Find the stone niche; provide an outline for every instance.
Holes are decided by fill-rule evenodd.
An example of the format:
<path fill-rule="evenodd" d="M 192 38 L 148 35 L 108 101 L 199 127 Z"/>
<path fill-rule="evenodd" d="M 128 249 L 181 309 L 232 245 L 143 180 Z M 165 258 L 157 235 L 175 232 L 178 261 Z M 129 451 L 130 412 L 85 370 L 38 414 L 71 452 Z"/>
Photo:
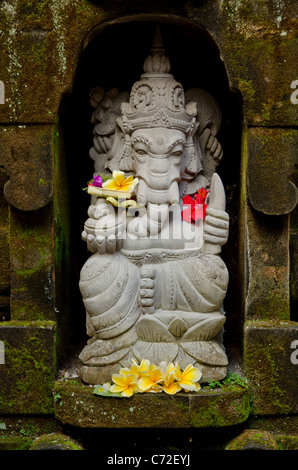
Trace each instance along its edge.
<path fill-rule="evenodd" d="M 117 361 L 109 367 L 94 367 L 98 361 L 92 357 L 96 337 L 91 333 L 89 320 L 89 345 L 85 324 L 86 314 L 79 287 L 79 273 L 90 256 L 97 256 L 89 243 L 84 243 L 80 236 L 89 213 L 96 201 L 82 191 L 96 170 L 100 168 L 101 163 L 95 162 L 93 134 L 96 121 L 96 101 L 99 93 L 104 107 L 108 104 L 105 126 L 109 127 L 109 119 L 113 120 L 119 111 L 121 100 L 128 101 L 133 86 L 142 77 L 144 61 L 150 54 L 157 26 L 161 34 L 165 53 L 170 63 L 170 72 L 177 84 L 181 84 L 186 95 L 196 89 L 203 90 L 197 104 L 200 108 L 200 100 L 204 101 L 204 96 L 210 96 L 216 104 L 219 114 L 216 138 L 223 155 L 222 160 L 209 168 L 209 190 L 212 174 L 216 169 L 225 191 L 225 209 L 229 216 L 229 237 L 221 250 L 220 257 L 227 268 L 229 281 L 221 313 L 224 319 L 217 331 L 218 344 L 223 342 L 221 367 L 211 367 L 205 364 L 200 365 L 203 372 L 203 381 L 224 379 L 228 367 L 237 369 L 241 363 L 242 325 L 243 321 L 242 282 L 243 268 L 240 258 L 239 231 L 239 210 L 241 137 L 242 125 L 241 103 L 238 93 L 230 88 L 226 70 L 215 42 L 205 29 L 191 22 L 175 18 L 140 18 L 96 27 L 86 38 L 80 56 L 71 93 L 65 96 L 61 104 L 59 116 L 60 127 L 63 132 L 64 149 L 69 179 L 70 221 L 70 249 L 72 262 L 75 268 L 70 271 L 71 292 L 70 311 L 74 312 L 72 327 L 76 346 L 72 358 L 80 356 L 83 363 L 81 374 L 85 382 L 95 384 L 105 381 L 122 366 L 127 366 L 132 357 L 129 353 L 124 361 Z M 108 129 L 107 137 L 101 141 L 108 148 L 100 150 L 107 155 L 111 143 Z M 214 126 L 214 116 L 204 117 L 206 128 Z M 177 360 L 176 354 L 163 357 L 167 360 Z M 99 263 L 104 259 L 112 259 L 110 254 L 101 256 Z M 163 360 L 161 352 L 152 358 Z M 173 319 L 165 320 L 168 328 Z M 134 282 L 132 272 L 128 278 Z M 91 363 L 90 358 L 90 342 L 91 346 Z M 138 256 L 145 256 L 143 252 Z M 211 342 L 207 341 L 208 348 Z"/>
<path fill-rule="evenodd" d="M 227 448 L 278 448 L 297 448 L 297 271 L 298 248 L 297 197 L 297 78 L 293 73 L 297 44 L 294 25 L 295 11 L 293 2 L 254 1 L 236 2 L 185 2 L 89 1 L 49 2 L 14 0 L 2 2 L 0 19 L 2 35 L 0 98 L 0 187 L 3 193 L 0 199 L 0 334 L 0 447 L 16 449 L 19 434 L 28 448 L 33 438 L 31 419 L 43 416 L 37 434 L 51 433 L 49 437 L 37 442 L 35 448 L 59 448 L 68 444 L 63 438 L 63 427 L 82 436 L 88 448 L 102 448 L 104 443 L 115 450 L 115 428 L 122 428 L 128 446 L 135 447 L 134 438 L 145 439 L 141 428 L 151 428 L 152 442 L 161 436 L 181 436 L 183 440 L 169 445 L 189 448 L 187 428 L 193 431 L 201 430 L 191 447 L 216 447 L 216 438 L 220 434 L 221 445 L 240 431 L 238 425 L 248 420 L 247 430 Z M 170 72 L 185 92 L 199 88 L 214 98 L 220 110 L 221 124 L 216 136 L 223 150 L 223 157 L 216 169 L 225 189 L 226 211 L 229 215 L 229 237 L 220 254 L 229 272 L 229 282 L 223 305 L 226 319 L 221 333 L 228 365 L 218 379 L 228 371 L 241 373 L 240 381 L 222 382 L 217 389 L 203 383 L 199 393 L 178 393 L 174 398 L 163 394 L 137 394 L 128 400 L 115 400 L 95 395 L 87 383 L 101 381 L 91 368 L 80 381 L 77 375 L 83 364 L 79 358 L 90 337 L 86 332 L 86 312 L 79 287 L 80 271 L 92 255 L 81 238 L 91 198 L 84 190 L 94 171 L 94 161 L 90 156 L 94 141 L 92 118 L 97 97 L 90 91 L 100 87 L 111 101 L 122 93 L 129 94 L 144 72 L 143 65 L 151 50 L 156 26 L 160 24 L 165 52 L 171 64 Z M 5 433 L 11 430 L 13 435 L 11 442 Z M 96 432 L 90 445 L 91 427 Z"/>

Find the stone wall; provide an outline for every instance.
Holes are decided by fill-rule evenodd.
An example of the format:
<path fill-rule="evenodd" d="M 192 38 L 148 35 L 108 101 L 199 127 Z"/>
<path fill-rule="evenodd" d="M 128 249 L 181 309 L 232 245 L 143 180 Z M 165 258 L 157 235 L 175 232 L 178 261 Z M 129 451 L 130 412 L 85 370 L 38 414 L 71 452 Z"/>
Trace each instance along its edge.
<path fill-rule="evenodd" d="M 248 379 L 252 402 L 250 414 L 254 426 L 256 416 L 271 417 L 296 415 L 298 410 L 297 392 L 298 296 L 297 266 L 298 252 L 297 197 L 297 97 L 298 79 L 294 71 L 297 47 L 297 5 L 291 1 L 255 0 L 158 1 L 76 0 L 4 0 L 0 5 L 0 261 L 0 339 L 6 359 L 0 367 L 0 421 L 29 414 L 58 418 L 54 428 L 69 421 L 60 405 L 64 392 L 67 415 L 73 420 L 66 384 L 55 383 L 85 337 L 85 319 L 77 287 L 79 271 L 87 254 L 80 237 L 88 201 L 82 190 L 92 171 L 92 163 L 88 155 L 91 139 L 89 88 L 98 85 L 106 87 L 129 86 L 139 75 L 143 58 L 150 47 L 154 25 L 159 22 L 168 35 L 170 53 L 183 85 L 207 87 L 219 100 L 224 116 L 221 136 L 225 153 L 220 172 L 227 191 L 227 204 L 231 219 L 230 240 L 223 254 L 231 274 L 226 306 L 227 314 L 226 339 L 232 372 L 239 372 Z M 196 414 L 186 427 L 208 427 L 208 417 L 199 422 Z M 217 429 L 228 422 L 210 416 L 210 426 Z M 292 427 L 280 426 L 280 434 L 293 436 Z M 246 411 L 237 422 L 250 422 Z M 7 440 L 6 430 L 14 428 L 7 425 L 0 429 Z"/>

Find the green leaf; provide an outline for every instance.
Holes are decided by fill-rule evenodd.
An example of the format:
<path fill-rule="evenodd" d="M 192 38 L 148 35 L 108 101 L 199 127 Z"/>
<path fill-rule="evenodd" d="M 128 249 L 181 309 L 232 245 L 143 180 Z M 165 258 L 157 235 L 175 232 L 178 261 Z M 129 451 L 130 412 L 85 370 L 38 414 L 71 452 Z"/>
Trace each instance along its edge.
<path fill-rule="evenodd" d="M 98 386 L 95 386 L 93 393 L 96 395 L 107 397 L 112 397 L 125 398 L 120 394 L 122 393 L 114 393 L 107 390 L 103 389 L 101 385 L 96 385 Z"/>

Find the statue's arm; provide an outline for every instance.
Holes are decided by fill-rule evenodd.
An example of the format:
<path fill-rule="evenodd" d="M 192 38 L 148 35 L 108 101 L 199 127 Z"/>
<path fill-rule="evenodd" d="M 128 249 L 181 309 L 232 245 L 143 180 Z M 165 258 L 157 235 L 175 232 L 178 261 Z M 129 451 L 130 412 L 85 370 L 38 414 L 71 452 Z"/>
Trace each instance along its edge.
<path fill-rule="evenodd" d="M 113 206 L 105 202 L 105 199 L 97 198 L 96 203 L 89 206 L 88 213 L 89 218 L 86 220 L 82 234 L 82 239 L 86 241 L 88 250 L 93 253 L 99 252 L 100 254 L 113 253 L 120 250 L 122 243 L 122 235 L 125 228 L 124 225 L 124 221 L 118 217 L 118 215 Z"/>
<path fill-rule="evenodd" d="M 229 214 L 225 211 L 226 201 L 224 188 L 221 180 L 217 173 L 214 173 L 211 183 L 208 205 L 204 222 L 204 253 L 211 253 L 215 254 L 220 252 L 222 246 L 227 242 L 229 231 Z"/>

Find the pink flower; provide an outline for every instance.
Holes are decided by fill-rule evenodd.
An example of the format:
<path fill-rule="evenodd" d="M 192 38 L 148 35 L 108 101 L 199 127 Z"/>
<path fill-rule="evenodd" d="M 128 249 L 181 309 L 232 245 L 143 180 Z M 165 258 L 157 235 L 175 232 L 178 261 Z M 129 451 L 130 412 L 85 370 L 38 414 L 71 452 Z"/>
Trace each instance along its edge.
<path fill-rule="evenodd" d="M 101 177 L 98 173 L 93 179 L 93 180 L 89 185 L 97 187 L 102 187 L 102 182 L 103 182 Z"/>

